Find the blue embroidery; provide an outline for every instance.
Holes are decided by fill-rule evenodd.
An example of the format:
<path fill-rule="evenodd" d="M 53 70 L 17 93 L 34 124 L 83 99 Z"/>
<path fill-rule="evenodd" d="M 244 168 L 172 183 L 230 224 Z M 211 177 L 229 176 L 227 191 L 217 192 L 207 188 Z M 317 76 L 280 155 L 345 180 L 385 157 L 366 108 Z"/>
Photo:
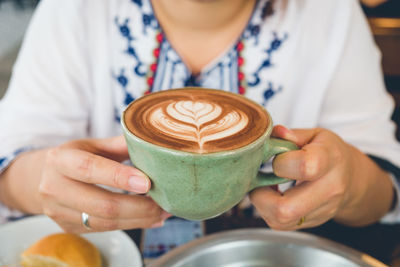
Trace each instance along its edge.
<path fill-rule="evenodd" d="M 251 22 L 255 19 L 252 18 L 249 22 L 243 34 L 242 38 L 246 39 L 247 41 L 252 38 L 254 38 L 254 44 L 257 45 L 259 44 L 259 37 L 261 29 L 261 25 L 267 16 L 269 16 L 273 14 L 273 10 L 272 8 L 273 4 L 272 2 L 274 1 L 266 1 L 261 9 L 260 17 L 261 21 L 260 23 L 256 24 L 255 24 Z M 258 10 L 257 6 L 255 10 Z M 254 15 L 255 14 L 251 15 L 254 16 Z"/>
<path fill-rule="evenodd" d="M 245 33 L 244 31 L 243 38 L 247 40 L 254 38 L 254 44 L 257 45 L 258 45 L 259 41 L 260 25 L 256 24 L 253 24 L 249 23 L 247 27 Z"/>
<path fill-rule="evenodd" d="M 147 35 L 147 28 L 150 27 L 153 29 L 158 29 L 159 27 L 158 23 L 154 15 L 155 14 L 143 14 L 142 20 L 144 25 L 143 31 L 145 35 L 146 33 Z"/>
<path fill-rule="evenodd" d="M 125 19 L 124 23 L 122 24 L 119 23 L 118 21 L 119 21 L 118 17 L 115 17 L 114 22 L 115 20 L 115 23 L 119 29 L 119 30 L 123 37 L 127 39 L 128 41 L 132 41 L 134 38 L 131 36 L 130 29 L 128 26 L 129 20 L 129 18 Z"/>
<path fill-rule="evenodd" d="M 129 91 L 128 93 L 127 86 L 129 81 L 128 80 L 124 73 L 125 73 L 125 69 L 123 68 L 122 68 L 119 75 L 117 76 L 113 75 L 114 77 L 118 82 L 121 86 L 123 90 L 125 95 L 124 100 L 124 104 L 127 105 L 133 101 L 135 100 L 135 99 Z"/>
<path fill-rule="evenodd" d="M 264 101 L 263 105 L 265 105 L 270 98 L 271 98 L 277 93 L 281 91 L 282 91 L 282 86 L 280 86 L 276 89 L 274 89 L 272 82 L 269 82 L 268 84 L 268 88 L 264 91 L 263 95 L 264 99 Z"/>
<path fill-rule="evenodd" d="M 262 9 L 261 15 L 261 19 L 263 20 L 267 17 L 273 15 L 274 11 L 273 8 L 274 0 L 270 0 L 272 1 L 267 1 L 264 5 Z"/>
<path fill-rule="evenodd" d="M 119 75 L 117 76 L 113 75 L 114 77 L 123 88 L 126 88 L 128 84 L 128 79 L 124 74 L 125 70 L 126 69 L 122 68 Z"/>
<path fill-rule="evenodd" d="M 284 35 L 282 39 L 279 39 L 276 32 L 274 32 L 273 35 L 274 35 L 274 39 L 271 44 L 271 47 L 266 51 L 269 55 L 270 54 L 274 51 L 279 49 L 283 41 L 284 41 L 288 38 L 288 34 L 286 32 Z"/>
<path fill-rule="evenodd" d="M 0 157 L 0 168 L 6 160 L 7 158 L 6 157 L 2 157 L 1 159 Z"/>
<path fill-rule="evenodd" d="M 0 172 L 1 172 L 3 168 L 4 168 L 11 163 L 13 159 L 14 159 L 21 153 L 26 151 L 30 149 L 29 147 L 23 147 L 25 148 L 20 148 L 16 150 L 12 153 L 10 155 L 3 157 L 0 158 Z"/>
<path fill-rule="evenodd" d="M 126 106 L 130 103 L 135 100 L 135 99 L 131 93 L 127 91 L 127 86 L 129 82 L 129 81 L 125 74 L 125 68 L 121 68 L 119 75 L 117 75 L 113 74 L 113 77 L 118 83 L 121 87 L 123 91 L 124 95 L 124 99 L 123 102 L 124 106 Z M 118 109 L 116 108 L 115 107 L 114 114 L 115 112 L 114 117 L 115 119 L 119 124 L 120 120 L 120 113 Z"/>
<path fill-rule="evenodd" d="M 114 117 L 115 121 L 119 123 L 121 120 L 120 112 L 116 107 L 114 110 Z"/>
<path fill-rule="evenodd" d="M 150 13 L 145 13 L 143 10 L 143 2 L 140 0 L 130 0 L 139 7 L 140 11 L 142 14 L 143 30 L 143 32 L 146 36 L 147 34 L 147 28 L 149 27 L 153 29 L 159 29 L 159 25 L 157 20 L 152 10 L 152 8 Z M 148 4 L 151 6 L 151 3 Z"/>
<path fill-rule="evenodd" d="M 125 19 L 124 23 L 120 25 L 118 17 L 115 17 L 115 23 L 119 29 L 120 34 L 121 33 L 122 37 L 126 39 L 127 41 L 127 48 L 124 52 L 136 59 L 137 64 L 134 68 L 134 71 L 138 76 L 143 77 L 146 75 L 146 70 L 141 72 L 140 68 L 144 65 L 137 54 L 135 49 L 132 45 L 133 41 L 135 41 L 135 38 L 131 35 L 131 31 L 128 25 L 129 21 L 129 19 Z"/>
<path fill-rule="evenodd" d="M 132 2 L 136 4 L 141 8 L 143 4 L 142 1 L 143 0 L 131 0 Z"/>
<path fill-rule="evenodd" d="M 270 44 L 270 47 L 264 51 L 267 55 L 266 59 L 264 60 L 258 68 L 253 75 L 253 81 L 247 81 L 247 83 L 249 87 L 253 87 L 259 84 L 260 82 L 260 78 L 259 74 L 263 69 L 271 67 L 273 65 L 271 61 L 273 53 L 279 49 L 284 41 L 288 38 L 288 34 L 284 34 L 283 38 L 279 39 L 279 38 L 276 32 L 273 33 L 274 37 L 274 38 Z"/>

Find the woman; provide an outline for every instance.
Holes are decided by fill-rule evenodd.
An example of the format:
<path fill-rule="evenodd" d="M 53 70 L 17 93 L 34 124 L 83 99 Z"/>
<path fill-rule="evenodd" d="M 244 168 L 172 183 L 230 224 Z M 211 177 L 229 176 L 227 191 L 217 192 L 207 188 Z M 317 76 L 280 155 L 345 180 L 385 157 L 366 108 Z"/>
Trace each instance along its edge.
<path fill-rule="evenodd" d="M 240 93 L 265 106 L 279 126 L 274 128 L 274 135 L 297 143 L 302 150 L 278 156 L 273 163 L 274 172 L 279 176 L 295 179 L 297 184 L 280 185 L 279 192 L 267 187 L 256 190 L 249 197 L 270 228 L 290 230 L 317 226 L 333 218 L 344 225 L 363 226 L 377 221 L 396 222 L 400 220 L 398 200 L 399 177 L 395 176 L 400 165 L 400 147 L 394 136 L 394 125 L 390 120 L 394 102 L 385 91 L 380 68 L 380 55 L 374 43 L 357 1 L 339 0 L 270 1 L 266 0 L 158 0 L 70 1 L 43 0 L 38 8 L 29 28 L 11 79 L 10 87 L 0 106 L 1 145 L 0 199 L 8 212 L 43 213 L 55 220 L 63 229 L 72 232 L 100 231 L 118 229 L 157 227 L 170 215 L 161 210 L 148 196 L 111 192 L 96 184 L 109 186 L 136 193 L 146 193 L 151 186 L 149 178 L 134 168 L 120 163 L 128 158 L 126 145 L 120 135 L 119 116 L 128 103 L 144 94 L 166 89 L 188 86 L 201 86 Z"/>

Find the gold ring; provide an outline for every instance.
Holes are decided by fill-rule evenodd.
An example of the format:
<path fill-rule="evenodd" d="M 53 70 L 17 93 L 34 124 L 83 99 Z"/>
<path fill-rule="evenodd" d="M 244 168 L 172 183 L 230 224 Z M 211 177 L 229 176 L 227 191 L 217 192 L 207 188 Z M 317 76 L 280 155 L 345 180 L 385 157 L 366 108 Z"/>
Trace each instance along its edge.
<path fill-rule="evenodd" d="M 301 217 L 297 223 L 297 226 L 301 226 L 305 221 L 305 216 L 304 216 L 302 217 Z"/>

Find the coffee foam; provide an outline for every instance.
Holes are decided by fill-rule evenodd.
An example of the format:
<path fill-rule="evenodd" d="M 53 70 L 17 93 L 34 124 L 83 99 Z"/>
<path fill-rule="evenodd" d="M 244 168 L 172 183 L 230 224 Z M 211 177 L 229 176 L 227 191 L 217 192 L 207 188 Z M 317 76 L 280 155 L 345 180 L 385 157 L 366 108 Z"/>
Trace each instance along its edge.
<path fill-rule="evenodd" d="M 197 153 L 209 153 L 235 149 L 246 145 L 257 139 L 266 131 L 269 121 L 266 111 L 260 106 L 238 95 L 217 90 L 205 89 L 191 89 L 185 88 L 185 90 L 178 89 L 159 92 L 141 98 L 135 101 L 129 106 L 124 115 L 125 124 L 133 134 L 148 142 L 165 147 Z"/>

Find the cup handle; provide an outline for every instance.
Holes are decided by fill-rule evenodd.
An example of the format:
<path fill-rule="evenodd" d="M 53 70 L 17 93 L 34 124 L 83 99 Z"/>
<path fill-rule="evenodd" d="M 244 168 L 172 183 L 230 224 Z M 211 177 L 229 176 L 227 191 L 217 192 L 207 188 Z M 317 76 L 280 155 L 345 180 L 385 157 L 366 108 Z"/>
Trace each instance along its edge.
<path fill-rule="evenodd" d="M 268 161 L 271 157 L 282 153 L 299 149 L 295 143 L 286 140 L 275 138 L 270 138 L 266 147 L 266 149 L 263 162 Z M 290 181 L 290 179 L 279 177 L 272 173 L 266 173 L 258 172 L 258 173 L 251 186 L 250 191 L 258 187 L 274 185 Z"/>

